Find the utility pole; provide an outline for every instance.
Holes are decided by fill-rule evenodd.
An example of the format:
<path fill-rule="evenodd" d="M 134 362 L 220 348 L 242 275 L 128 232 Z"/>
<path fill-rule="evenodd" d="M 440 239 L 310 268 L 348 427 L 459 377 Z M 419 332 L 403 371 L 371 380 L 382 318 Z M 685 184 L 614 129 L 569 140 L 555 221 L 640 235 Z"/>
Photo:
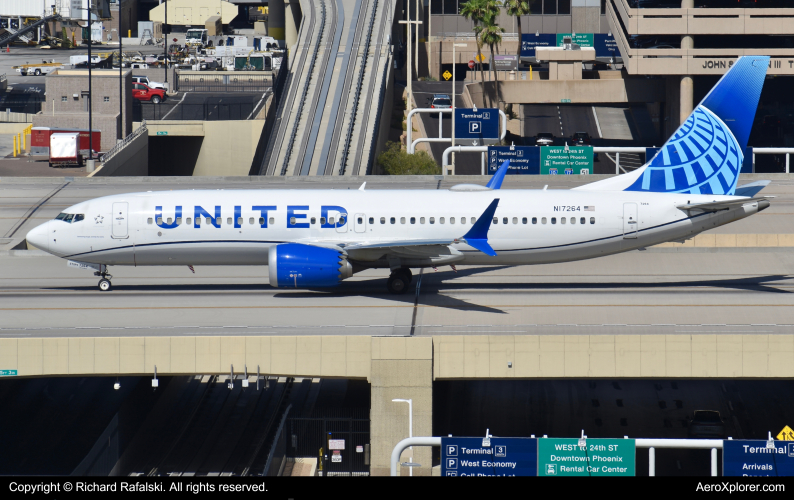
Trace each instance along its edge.
<path fill-rule="evenodd" d="M 119 135 L 118 139 L 123 139 L 125 135 L 123 113 L 124 92 L 123 89 L 123 44 L 122 25 L 121 21 L 122 17 L 122 3 L 119 1 L 119 21 L 118 25 L 119 47 L 119 89 L 120 95 L 119 108 L 120 114 Z"/>
<path fill-rule="evenodd" d="M 406 108 L 409 113 L 412 109 L 413 96 L 412 89 L 412 65 L 411 58 L 413 50 L 411 26 L 414 24 L 422 24 L 422 21 L 412 21 L 410 14 L 410 0 L 405 0 L 405 4 L 407 7 L 407 20 L 401 20 L 397 23 L 407 25 L 407 59 L 406 63 L 407 79 L 408 102 Z"/>
<path fill-rule="evenodd" d="M 164 31 L 163 35 L 164 47 L 164 54 L 165 58 L 164 65 L 164 81 L 167 92 L 169 90 L 167 85 L 168 81 L 168 52 L 169 40 Z M 163 30 L 166 30 L 168 25 L 167 20 L 167 0 L 164 0 L 164 4 L 165 14 L 164 21 Z"/>

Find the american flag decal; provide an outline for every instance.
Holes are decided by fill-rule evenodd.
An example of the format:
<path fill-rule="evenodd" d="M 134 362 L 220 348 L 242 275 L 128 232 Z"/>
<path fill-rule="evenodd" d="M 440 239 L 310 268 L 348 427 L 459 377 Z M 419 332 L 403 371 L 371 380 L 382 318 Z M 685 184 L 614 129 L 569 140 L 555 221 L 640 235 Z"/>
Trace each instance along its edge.
<path fill-rule="evenodd" d="M 584 211 L 594 211 L 595 209 L 595 207 L 593 206 L 584 206 Z"/>

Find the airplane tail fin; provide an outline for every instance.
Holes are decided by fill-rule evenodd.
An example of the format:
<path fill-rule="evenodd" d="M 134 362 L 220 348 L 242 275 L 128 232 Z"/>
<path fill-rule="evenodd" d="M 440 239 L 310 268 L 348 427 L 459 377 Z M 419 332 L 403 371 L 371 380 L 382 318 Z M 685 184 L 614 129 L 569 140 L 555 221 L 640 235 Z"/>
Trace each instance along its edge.
<path fill-rule="evenodd" d="M 769 56 L 743 56 L 737 61 L 710 91 L 687 119 L 648 163 L 633 172 L 579 187 L 580 190 L 601 190 L 732 195 L 736 189 L 738 177 L 769 63 Z"/>

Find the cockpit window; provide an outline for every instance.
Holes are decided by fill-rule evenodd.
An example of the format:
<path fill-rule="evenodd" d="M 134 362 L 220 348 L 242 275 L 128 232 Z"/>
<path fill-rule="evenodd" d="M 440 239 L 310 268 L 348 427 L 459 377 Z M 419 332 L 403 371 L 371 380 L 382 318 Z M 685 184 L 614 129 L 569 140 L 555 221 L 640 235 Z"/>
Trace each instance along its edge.
<path fill-rule="evenodd" d="M 61 220 L 68 223 L 73 223 L 78 222 L 84 220 L 84 214 L 76 214 L 60 213 L 55 220 Z"/>

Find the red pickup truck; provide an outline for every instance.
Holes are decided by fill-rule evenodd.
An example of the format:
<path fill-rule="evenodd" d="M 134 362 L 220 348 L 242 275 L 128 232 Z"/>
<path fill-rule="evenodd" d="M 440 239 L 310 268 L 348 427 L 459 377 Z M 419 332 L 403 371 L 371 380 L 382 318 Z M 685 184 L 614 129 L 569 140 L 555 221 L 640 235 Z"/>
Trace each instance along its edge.
<path fill-rule="evenodd" d="M 165 94 L 164 90 L 152 88 L 142 83 L 134 83 L 133 85 L 132 94 L 133 98 L 143 101 L 150 101 L 156 105 L 165 99 Z"/>

